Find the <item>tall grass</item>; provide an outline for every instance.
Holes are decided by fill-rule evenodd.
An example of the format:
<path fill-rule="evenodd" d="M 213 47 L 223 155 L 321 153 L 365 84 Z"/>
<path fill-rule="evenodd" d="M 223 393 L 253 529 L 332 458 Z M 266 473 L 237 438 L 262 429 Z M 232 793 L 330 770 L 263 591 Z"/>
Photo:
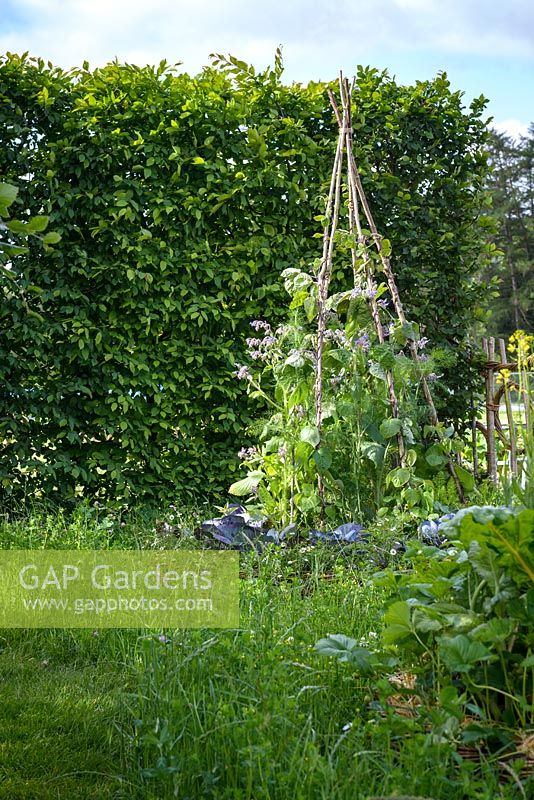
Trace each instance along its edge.
<path fill-rule="evenodd" d="M 388 541 L 380 539 L 380 551 L 361 545 L 361 550 L 298 546 L 243 554 L 241 564 L 241 625 L 235 630 L 124 631 L 112 630 L 8 630 L 0 632 L 0 679 L 4 698 L 0 710 L 0 798 L 23 800 L 91 800 L 172 800 L 344 800 L 403 794 L 446 800 L 522 798 L 512 777 L 502 786 L 492 765 L 463 763 L 448 746 L 433 743 L 409 718 L 380 719 L 373 708 L 374 688 L 345 665 L 316 656 L 314 643 L 330 631 L 371 642 L 380 627 L 381 593 L 367 583 L 375 567 L 369 563 L 368 552 L 388 552 Z M 185 531 L 196 523 L 174 510 L 161 515 L 164 520 L 138 515 L 134 520 L 99 508 L 81 507 L 72 518 L 36 513 L 30 518 L 0 523 L 0 547 L 105 548 L 164 548 L 201 546 Z"/>
<path fill-rule="evenodd" d="M 366 570 L 348 557 L 317 550 L 287 555 L 272 550 L 259 559 L 249 555 L 244 562 L 241 630 L 168 632 L 168 642 L 147 639 L 138 650 L 138 689 L 128 699 L 132 722 L 129 739 L 148 797 L 227 800 L 351 800 L 397 793 L 447 799 L 514 797 L 516 789 L 500 787 L 492 768 L 462 763 L 447 745 L 434 744 L 408 719 L 377 722 L 372 686 L 344 666 L 317 658 L 312 645 L 327 632 L 344 632 L 365 642 L 373 638 L 380 627 L 380 591 L 367 585 Z"/>

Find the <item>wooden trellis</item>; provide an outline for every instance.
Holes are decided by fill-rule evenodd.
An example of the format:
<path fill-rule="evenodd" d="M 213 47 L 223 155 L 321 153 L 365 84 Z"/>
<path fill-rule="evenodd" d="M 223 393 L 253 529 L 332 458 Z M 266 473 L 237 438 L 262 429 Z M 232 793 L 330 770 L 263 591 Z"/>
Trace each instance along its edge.
<path fill-rule="evenodd" d="M 390 260 L 382 245 L 382 237 L 378 231 L 363 187 L 353 149 L 353 135 L 351 115 L 352 87 L 341 74 L 339 82 L 341 105 L 341 112 L 333 94 L 329 90 L 329 96 L 339 127 L 339 133 L 326 209 L 323 237 L 323 253 L 317 277 L 318 296 L 317 364 L 315 386 L 316 426 L 321 433 L 323 410 L 323 373 L 322 362 L 326 322 L 327 301 L 332 269 L 335 235 L 340 214 L 344 156 L 346 156 L 346 180 L 349 202 L 349 231 L 353 234 L 352 261 L 356 280 L 357 245 L 361 249 L 365 278 L 368 288 L 372 290 L 374 283 L 373 266 L 366 246 L 371 243 L 376 249 L 381 269 L 390 293 L 395 314 L 400 323 L 404 324 L 407 320 Z M 441 438 L 437 412 L 426 377 L 421 371 L 419 379 L 432 424 L 435 428 L 437 437 Z M 379 342 L 384 342 L 384 330 L 380 317 L 379 307 L 372 291 L 369 291 L 371 315 Z M 392 374 L 389 370 L 386 375 L 392 418 L 399 418 L 398 402 Z M 448 469 L 454 481 L 460 502 L 464 500 L 463 488 L 458 476 L 452 457 L 448 455 Z M 404 465 L 406 449 L 402 432 L 398 431 L 397 438 L 400 463 Z M 418 364 L 418 350 L 416 341 L 410 340 L 408 346 L 411 357 Z M 320 473 L 318 479 L 319 495 L 324 513 L 324 487 Z M 363 230 L 361 222 L 362 218 L 366 221 L 370 231 L 369 241 Z"/>
<path fill-rule="evenodd" d="M 485 424 L 474 415 L 473 420 L 473 459 L 475 475 L 479 477 L 479 468 L 476 438 L 476 430 L 482 431 L 486 444 L 486 458 L 487 476 L 492 482 L 497 483 L 498 477 L 497 450 L 497 438 L 509 453 L 509 467 L 511 475 L 517 479 L 518 473 L 518 458 L 523 452 L 519 442 L 518 425 L 514 415 L 510 392 L 520 390 L 519 384 L 514 380 L 510 379 L 509 375 L 518 369 L 518 362 L 508 362 L 505 341 L 501 338 L 490 337 L 482 339 L 482 347 L 486 357 L 485 372 Z M 503 401 L 506 414 L 506 430 L 501 421 L 500 412 Z M 500 372 L 502 379 L 497 382 L 496 377 Z"/>

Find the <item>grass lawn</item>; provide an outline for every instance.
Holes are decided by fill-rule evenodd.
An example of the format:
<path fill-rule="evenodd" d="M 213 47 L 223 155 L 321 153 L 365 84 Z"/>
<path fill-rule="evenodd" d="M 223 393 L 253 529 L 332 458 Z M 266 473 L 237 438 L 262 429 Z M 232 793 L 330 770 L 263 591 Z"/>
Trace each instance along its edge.
<path fill-rule="evenodd" d="M 128 793 L 122 792 L 121 763 L 122 742 L 116 724 L 122 719 L 121 700 L 123 685 L 118 664 L 112 659 L 101 658 L 97 651 L 98 645 L 87 641 L 87 632 L 21 631 L 6 631 L 2 637 L 0 657 L 0 676 L 2 699 L 0 707 L 0 798 L 43 800 L 72 797 L 110 798 L 127 797 Z"/>
<path fill-rule="evenodd" d="M 0 641 L 0 798 L 64 799 L 114 798 L 256 800 L 346 800 L 403 795 L 449 800 L 528 797 L 510 774 L 499 784 L 497 768 L 461 760 L 446 746 L 431 743 L 411 719 L 397 715 L 385 721 L 373 709 L 373 686 L 355 675 L 351 667 L 317 656 L 312 647 L 325 633 L 344 633 L 357 639 L 372 640 L 380 627 L 380 590 L 367 584 L 372 570 L 351 550 L 297 548 L 242 555 L 240 630 L 150 631 L 84 630 L 2 631 Z M 177 537 L 162 537 L 152 525 L 121 528 L 118 520 L 87 517 L 70 524 L 42 517 L 16 525 L 5 523 L 0 534 L 0 547 L 66 547 L 177 547 Z"/>

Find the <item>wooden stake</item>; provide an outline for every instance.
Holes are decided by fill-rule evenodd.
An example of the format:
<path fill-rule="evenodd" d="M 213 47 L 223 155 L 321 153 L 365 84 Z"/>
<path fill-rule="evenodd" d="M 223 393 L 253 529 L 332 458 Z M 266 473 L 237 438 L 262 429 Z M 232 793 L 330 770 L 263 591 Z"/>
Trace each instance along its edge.
<path fill-rule="evenodd" d="M 470 404 L 471 410 L 471 442 L 472 448 L 473 470 L 475 480 L 479 480 L 479 469 L 477 445 L 477 418 L 473 395 L 471 394 Z"/>
<path fill-rule="evenodd" d="M 507 376 L 501 372 L 503 380 L 505 404 L 508 424 L 510 457 L 510 469 L 513 477 L 517 477 L 518 473 L 515 420 L 514 421 Z M 506 363 L 506 348 L 505 341 L 499 337 L 499 349 L 502 366 Z"/>

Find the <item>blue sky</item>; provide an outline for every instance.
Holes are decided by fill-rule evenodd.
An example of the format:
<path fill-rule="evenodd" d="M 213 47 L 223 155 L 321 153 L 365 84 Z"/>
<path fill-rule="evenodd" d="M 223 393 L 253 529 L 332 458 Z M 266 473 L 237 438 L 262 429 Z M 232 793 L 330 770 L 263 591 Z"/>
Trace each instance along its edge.
<path fill-rule="evenodd" d="M 494 117 L 494 125 L 514 135 L 524 132 L 534 117 L 534 2 L 526 0 L 338 0 L 334 5 L 322 0 L 0 0 L 0 53 L 29 51 L 67 69 L 87 59 L 94 67 L 114 58 L 132 63 L 183 62 L 183 69 L 191 73 L 199 71 L 213 52 L 230 53 L 261 68 L 271 62 L 277 45 L 283 45 L 286 81 L 304 81 L 335 78 L 341 68 L 350 77 L 358 63 L 385 68 L 403 84 L 432 77 L 440 70 L 447 71 L 453 87 L 464 92 L 466 101 L 483 93 L 489 99 L 488 114 Z"/>

